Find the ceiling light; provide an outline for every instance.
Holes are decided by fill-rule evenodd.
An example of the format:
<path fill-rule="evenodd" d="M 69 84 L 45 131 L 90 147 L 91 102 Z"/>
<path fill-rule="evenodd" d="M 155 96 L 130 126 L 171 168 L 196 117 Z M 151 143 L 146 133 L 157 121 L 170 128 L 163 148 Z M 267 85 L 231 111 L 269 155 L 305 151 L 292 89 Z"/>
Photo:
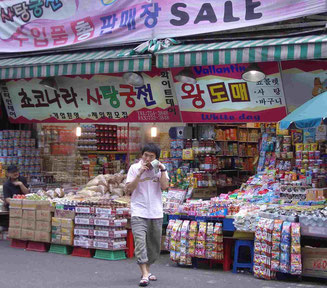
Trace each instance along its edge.
<path fill-rule="evenodd" d="M 153 138 L 157 137 L 158 131 L 157 126 L 156 128 L 155 123 L 151 128 L 151 137 Z"/>
<path fill-rule="evenodd" d="M 259 68 L 257 64 L 253 63 L 245 70 L 245 71 L 242 75 L 242 79 L 249 82 L 258 82 L 263 80 L 266 76 L 263 71 Z"/>
<path fill-rule="evenodd" d="M 54 90 L 58 90 L 58 85 L 56 80 L 55 77 L 49 77 L 42 79 L 39 84 L 45 86 L 47 88 Z"/>
<path fill-rule="evenodd" d="M 128 73 L 124 73 L 123 78 L 125 82 L 129 85 L 139 87 L 144 85 L 144 80 L 141 74 L 140 73 L 130 72 L 126 72 Z"/>
<path fill-rule="evenodd" d="M 81 137 L 82 133 L 82 130 L 79 124 L 76 128 L 76 135 L 77 137 Z"/>
<path fill-rule="evenodd" d="M 175 77 L 175 79 L 179 82 L 190 84 L 196 84 L 197 82 L 196 78 L 191 68 L 185 68 L 179 72 Z"/>

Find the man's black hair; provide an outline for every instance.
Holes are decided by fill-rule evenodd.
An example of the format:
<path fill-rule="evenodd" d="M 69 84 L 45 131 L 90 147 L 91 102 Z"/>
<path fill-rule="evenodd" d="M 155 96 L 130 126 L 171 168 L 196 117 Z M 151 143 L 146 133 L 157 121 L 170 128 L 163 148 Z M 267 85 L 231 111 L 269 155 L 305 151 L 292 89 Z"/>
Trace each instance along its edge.
<path fill-rule="evenodd" d="M 19 171 L 17 166 L 15 165 L 10 165 L 9 167 L 8 165 L 7 172 L 10 173 L 15 173 Z"/>
<path fill-rule="evenodd" d="M 143 156 L 144 152 L 150 152 L 155 154 L 156 155 L 156 159 L 159 159 L 160 158 L 160 154 L 161 150 L 160 149 L 156 144 L 152 143 L 148 143 L 146 144 L 145 144 L 142 150 L 142 154 Z"/>

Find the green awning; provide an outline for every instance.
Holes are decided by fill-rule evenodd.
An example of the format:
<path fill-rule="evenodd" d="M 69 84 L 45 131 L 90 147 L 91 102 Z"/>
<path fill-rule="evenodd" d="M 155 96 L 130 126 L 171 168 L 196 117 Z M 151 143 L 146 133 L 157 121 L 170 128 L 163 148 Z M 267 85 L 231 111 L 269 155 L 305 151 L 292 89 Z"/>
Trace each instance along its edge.
<path fill-rule="evenodd" d="M 208 65 L 217 65 L 241 63 L 247 63 L 291 60 L 316 59 L 327 58 L 327 35 L 314 36 L 310 36 L 273 39 L 223 42 L 207 44 L 189 44 L 173 46 L 156 53 L 156 67 L 162 68 L 182 67 Z"/>
<path fill-rule="evenodd" d="M 152 55 L 141 55 L 124 57 L 120 55 L 130 50 L 125 49 L 123 50 L 106 50 L 91 52 L 84 52 L 64 54 L 55 54 L 40 56 L 13 58 L 9 58 L 0 60 L 0 79 L 14 79 L 27 78 L 72 75 L 101 74 L 104 73 L 116 73 L 138 71 L 147 71 L 151 70 L 152 60 Z"/>

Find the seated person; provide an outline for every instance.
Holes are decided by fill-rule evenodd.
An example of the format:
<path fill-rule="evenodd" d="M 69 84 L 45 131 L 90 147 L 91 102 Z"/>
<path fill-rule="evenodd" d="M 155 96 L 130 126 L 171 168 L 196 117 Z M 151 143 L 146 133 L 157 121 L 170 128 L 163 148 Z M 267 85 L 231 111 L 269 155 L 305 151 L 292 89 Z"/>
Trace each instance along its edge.
<path fill-rule="evenodd" d="M 14 165 L 10 165 L 7 169 L 7 175 L 8 179 L 3 185 L 3 193 L 5 201 L 7 208 L 9 205 L 10 199 L 12 199 L 15 194 L 23 195 L 24 194 L 28 194 L 29 192 L 27 181 L 25 177 L 19 176 L 19 172 L 18 167 Z"/>

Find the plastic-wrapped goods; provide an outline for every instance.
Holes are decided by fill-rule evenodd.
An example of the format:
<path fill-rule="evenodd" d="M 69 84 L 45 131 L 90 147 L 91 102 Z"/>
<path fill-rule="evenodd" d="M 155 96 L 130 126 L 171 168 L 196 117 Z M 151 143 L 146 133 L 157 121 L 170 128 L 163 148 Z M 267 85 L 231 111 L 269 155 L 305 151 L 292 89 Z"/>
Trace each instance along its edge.
<path fill-rule="evenodd" d="M 222 223 L 215 223 L 214 230 L 214 235 L 215 243 L 217 244 L 215 248 L 216 253 L 214 255 L 216 260 L 222 260 L 224 257 L 223 244 Z"/>
<path fill-rule="evenodd" d="M 180 255 L 179 264 L 182 265 L 186 265 L 191 261 L 187 261 L 187 258 L 190 258 L 188 251 L 188 246 L 189 242 L 188 235 L 189 231 L 190 221 L 186 220 L 185 220 L 182 225 L 181 229 L 180 250 Z"/>
<path fill-rule="evenodd" d="M 197 237 L 195 253 L 195 257 L 201 258 L 205 258 L 206 256 L 205 250 L 206 246 L 205 245 L 206 241 L 206 237 L 207 223 L 205 222 L 200 222 L 199 224 L 199 228 Z"/>
<path fill-rule="evenodd" d="M 300 223 L 292 223 L 291 228 L 291 258 L 290 269 L 290 273 L 296 275 L 301 275 L 302 271 L 301 252 L 301 248 L 300 241 L 301 237 L 300 230 Z"/>
<path fill-rule="evenodd" d="M 190 224 L 188 239 L 189 237 L 189 243 L 188 252 L 191 258 L 195 256 L 196 240 L 197 232 L 198 230 L 197 223 L 196 221 L 192 221 Z"/>
<path fill-rule="evenodd" d="M 170 249 L 170 241 L 173 225 L 175 224 L 175 220 L 170 220 L 167 227 L 166 232 L 165 244 L 165 248 L 168 252 Z"/>
<path fill-rule="evenodd" d="M 170 249 L 170 258 L 173 262 L 174 261 L 178 262 L 180 258 L 180 242 L 181 230 L 181 226 L 183 222 L 182 220 L 176 220 L 173 226 L 171 234 Z"/>

